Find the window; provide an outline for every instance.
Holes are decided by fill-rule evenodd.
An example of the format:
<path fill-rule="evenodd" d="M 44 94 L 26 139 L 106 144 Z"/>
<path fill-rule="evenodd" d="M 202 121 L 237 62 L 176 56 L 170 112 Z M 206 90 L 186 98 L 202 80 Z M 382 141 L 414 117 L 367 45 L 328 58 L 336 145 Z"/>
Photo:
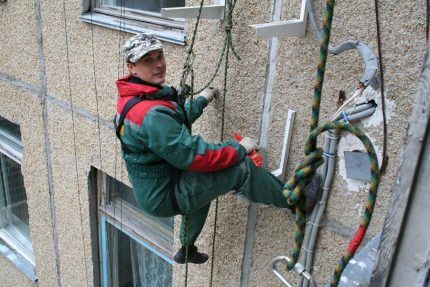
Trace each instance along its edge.
<path fill-rule="evenodd" d="M 173 218 L 159 218 L 148 215 L 139 209 L 130 188 L 102 172 L 97 173 L 99 228 L 101 281 L 103 286 L 115 287 L 126 286 L 172 286 L 173 265 Z"/>
<path fill-rule="evenodd" d="M 0 248 L 0 253 L 5 255 L 17 265 L 16 256 L 10 256 L 8 255 L 17 253 L 34 267 L 34 257 L 29 227 L 29 218 L 26 193 L 21 170 L 21 162 L 23 150 L 19 126 L 10 122 L 0 116 Z M 23 268 L 28 270 L 28 266 Z"/>
<path fill-rule="evenodd" d="M 181 7 L 185 6 L 185 0 L 147 0 L 143 1 L 133 0 L 83 0 L 90 2 L 86 13 L 82 14 L 80 18 L 82 21 L 107 27 L 133 33 L 151 32 L 163 40 L 180 44 L 184 44 L 185 38 L 184 31 L 185 23 L 185 19 L 174 19 L 161 17 L 161 8 L 176 7 Z"/>

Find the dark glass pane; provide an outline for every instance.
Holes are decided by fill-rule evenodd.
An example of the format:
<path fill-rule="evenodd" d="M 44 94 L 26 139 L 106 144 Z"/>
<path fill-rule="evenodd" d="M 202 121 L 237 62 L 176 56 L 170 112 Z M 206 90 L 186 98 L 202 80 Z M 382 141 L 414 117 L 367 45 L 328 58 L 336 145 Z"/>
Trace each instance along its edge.
<path fill-rule="evenodd" d="M 17 125 L 1 117 L 0 118 L 0 130 L 6 132 L 11 135 L 15 138 L 19 140 L 21 140 L 21 136 L 20 129 L 19 125 Z"/>
<path fill-rule="evenodd" d="M 13 215 L 12 221 L 11 223 L 17 226 L 23 234 L 27 236 L 30 240 L 28 224 L 29 226 L 29 219 L 27 201 L 22 174 L 21 171 L 21 166 L 14 161 L 5 156 L 2 155 L 3 159 L 3 184 L 8 185 L 4 188 L 8 195 L 9 199 L 7 204 Z"/>
<path fill-rule="evenodd" d="M 185 0 L 144 0 L 146 1 L 138 0 L 101 0 L 101 4 L 104 5 L 115 6 L 119 7 L 151 12 L 160 13 L 161 8 L 174 7 L 181 7 L 185 6 Z"/>
<path fill-rule="evenodd" d="M 143 246 L 138 244 L 137 242 L 133 241 L 132 244 L 136 248 L 135 257 L 135 261 L 137 261 L 137 270 L 139 274 L 139 286 L 148 286 L 157 287 L 172 286 L 172 280 L 173 270 L 172 265 L 167 262 Z"/>
<path fill-rule="evenodd" d="M 135 286 L 162 287 L 172 286 L 172 278 L 173 270 L 172 265 L 138 243 L 123 232 L 107 223 L 107 234 L 111 234 L 108 239 L 109 253 L 109 260 L 110 270 L 108 286 L 122 287 Z M 112 272 L 117 272 L 117 274 L 112 274 Z"/>

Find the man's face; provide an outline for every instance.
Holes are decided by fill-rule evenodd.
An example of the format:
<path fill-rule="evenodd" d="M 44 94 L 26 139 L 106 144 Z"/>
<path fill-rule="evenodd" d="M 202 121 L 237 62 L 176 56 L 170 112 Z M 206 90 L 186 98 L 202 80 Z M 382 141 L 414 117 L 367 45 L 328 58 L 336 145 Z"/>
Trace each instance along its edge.
<path fill-rule="evenodd" d="M 166 66 L 166 62 L 164 57 L 163 50 L 156 50 L 148 53 L 140 59 L 137 63 L 133 64 L 134 63 L 128 63 L 127 66 L 130 72 L 135 76 L 147 82 L 155 84 L 163 84 L 165 81 Z"/>

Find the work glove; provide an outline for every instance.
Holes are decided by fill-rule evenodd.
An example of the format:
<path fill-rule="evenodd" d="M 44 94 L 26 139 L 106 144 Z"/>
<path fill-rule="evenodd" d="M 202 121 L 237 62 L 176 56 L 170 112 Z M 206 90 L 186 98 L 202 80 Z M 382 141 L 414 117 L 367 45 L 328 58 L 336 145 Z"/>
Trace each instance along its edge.
<path fill-rule="evenodd" d="M 261 154 L 258 151 L 258 146 L 257 149 L 254 150 L 248 155 L 251 160 L 254 164 L 255 166 L 260 167 L 261 167 L 263 162 L 263 158 Z M 236 141 L 240 143 L 243 139 L 243 138 L 240 134 L 234 133 L 233 132 L 233 136 Z"/>
<path fill-rule="evenodd" d="M 199 94 L 204 97 L 207 101 L 209 103 L 213 101 L 213 99 L 219 95 L 219 90 L 216 88 L 212 87 L 208 87 Z"/>
<path fill-rule="evenodd" d="M 244 137 L 243 139 L 239 141 L 239 144 L 243 146 L 248 154 L 252 153 L 254 151 L 259 149 L 259 147 L 256 140 L 249 137 Z"/>

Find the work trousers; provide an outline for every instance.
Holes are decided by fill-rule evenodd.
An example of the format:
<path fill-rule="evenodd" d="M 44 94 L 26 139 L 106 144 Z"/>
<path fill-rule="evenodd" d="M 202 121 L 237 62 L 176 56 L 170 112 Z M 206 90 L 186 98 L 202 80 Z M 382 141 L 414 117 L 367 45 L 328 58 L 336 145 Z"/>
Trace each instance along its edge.
<path fill-rule="evenodd" d="M 227 193 L 233 190 L 242 195 L 252 202 L 261 203 L 275 206 L 281 208 L 290 208 L 285 197 L 282 195 L 283 183 L 265 169 L 256 167 L 247 156 L 242 162 L 230 167 L 216 172 L 206 173 L 200 173 L 184 171 L 180 177 L 175 191 L 178 203 L 183 215 L 181 224 L 180 235 L 182 245 L 193 244 L 201 232 L 206 220 L 210 206 L 211 201 L 215 199 L 219 196 Z M 188 215 L 188 225 L 186 222 Z"/>

